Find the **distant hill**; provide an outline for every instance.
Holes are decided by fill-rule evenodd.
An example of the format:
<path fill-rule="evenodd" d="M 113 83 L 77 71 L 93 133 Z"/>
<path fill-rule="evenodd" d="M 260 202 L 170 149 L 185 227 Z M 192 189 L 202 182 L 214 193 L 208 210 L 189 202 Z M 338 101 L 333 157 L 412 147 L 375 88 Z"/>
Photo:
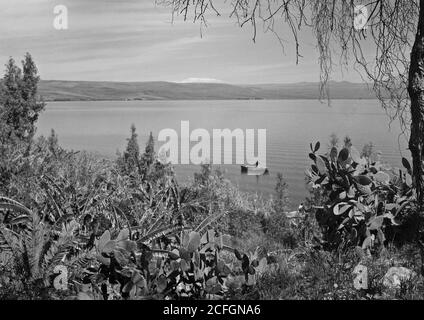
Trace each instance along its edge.
<path fill-rule="evenodd" d="M 49 81 L 45 80 L 40 82 L 39 92 L 45 101 L 79 101 L 102 100 L 223 100 L 246 99 L 319 99 L 318 83 L 307 82 L 288 84 L 268 84 L 246 85 L 237 85 L 218 83 L 184 83 L 162 82 L 105 82 L 83 81 Z M 330 82 L 330 94 L 332 99 L 375 99 L 375 95 L 365 84 L 344 82 Z"/>
<path fill-rule="evenodd" d="M 244 87 L 251 89 L 256 94 L 260 96 L 266 97 L 266 99 L 319 99 L 319 84 L 315 82 L 299 82 L 301 83 L 283 84 L 262 84 L 246 86 Z M 376 99 L 376 94 L 372 91 L 372 87 L 364 83 L 338 82 L 332 81 L 329 83 L 330 91 L 330 95 L 332 99 Z"/>

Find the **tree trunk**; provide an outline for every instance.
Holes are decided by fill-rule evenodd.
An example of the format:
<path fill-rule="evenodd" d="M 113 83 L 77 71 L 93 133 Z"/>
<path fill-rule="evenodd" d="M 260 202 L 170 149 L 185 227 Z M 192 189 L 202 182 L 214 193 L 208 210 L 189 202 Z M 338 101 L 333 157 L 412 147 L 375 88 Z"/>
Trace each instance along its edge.
<path fill-rule="evenodd" d="M 408 91 L 411 101 L 411 130 L 409 144 L 409 148 L 412 156 L 413 164 L 413 179 L 415 184 L 417 195 L 417 199 L 420 213 L 421 212 L 423 199 L 423 167 L 422 163 L 424 152 L 424 0 L 420 0 L 419 19 L 415 41 L 412 49 L 409 73 Z"/>
<path fill-rule="evenodd" d="M 424 0 L 420 0 L 419 6 L 419 17 L 415 41 L 412 49 L 409 73 L 408 91 L 411 102 L 411 130 L 409 144 L 409 148 L 412 156 L 413 164 L 413 178 L 416 190 L 418 206 L 416 214 L 417 224 L 417 242 L 420 249 L 421 263 L 421 273 L 424 277 L 424 244 L 422 240 L 423 218 L 423 170 L 424 142 Z"/>

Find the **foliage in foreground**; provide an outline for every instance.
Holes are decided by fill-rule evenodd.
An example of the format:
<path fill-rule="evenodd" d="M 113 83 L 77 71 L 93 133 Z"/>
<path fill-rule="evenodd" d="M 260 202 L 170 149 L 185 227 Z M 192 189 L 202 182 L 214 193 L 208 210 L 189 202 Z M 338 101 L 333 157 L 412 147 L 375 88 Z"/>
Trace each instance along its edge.
<path fill-rule="evenodd" d="M 318 142 L 313 148 L 311 143 L 311 152 L 309 156 L 313 162 L 311 168 L 307 173 L 309 184 L 320 193 L 321 204 L 314 204 L 317 220 L 323 232 L 322 244 L 324 248 L 332 250 L 344 250 L 348 247 L 359 246 L 366 250 L 381 250 L 386 244 L 395 242 L 401 244 L 414 241 L 418 234 L 418 211 L 415 192 L 413 188 L 411 167 L 407 159 L 403 158 L 403 163 L 406 170 L 393 169 L 388 165 L 383 163 L 376 154 L 361 156 L 358 150 L 353 146 L 345 147 L 339 150 L 334 145 L 326 155 L 317 155 L 320 146 Z"/>
<path fill-rule="evenodd" d="M 12 264 L 12 268 L 2 274 L 1 281 L 4 298 L 50 298 L 54 297 L 52 285 L 57 289 L 64 288 L 68 297 L 82 300 L 103 299 L 159 299 L 200 298 L 219 299 L 225 298 L 229 291 L 233 292 L 245 290 L 254 283 L 253 275 L 257 272 L 264 272 L 270 259 L 265 251 L 258 250 L 254 256 L 249 257 L 230 247 L 231 237 L 216 233 L 207 227 L 219 216 L 210 216 L 193 230 L 177 226 L 164 226 L 158 220 L 147 230 L 143 230 L 138 226 L 119 229 L 114 228 L 105 230 L 98 239 L 92 239 L 87 232 L 88 225 L 73 218 L 58 226 L 49 225 L 39 220 L 38 216 L 22 205 L 10 199 L 1 198 L 0 207 L 9 209 L 10 216 L 0 229 L 0 240 L 3 255 L 2 260 Z M 9 289 L 13 296 L 6 296 Z"/>

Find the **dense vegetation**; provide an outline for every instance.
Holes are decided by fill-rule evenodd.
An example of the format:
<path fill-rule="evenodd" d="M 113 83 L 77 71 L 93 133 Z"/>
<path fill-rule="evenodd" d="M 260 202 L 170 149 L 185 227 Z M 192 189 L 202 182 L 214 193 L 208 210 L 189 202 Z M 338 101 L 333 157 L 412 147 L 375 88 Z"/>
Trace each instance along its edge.
<path fill-rule="evenodd" d="M 403 158 L 404 170 L 395 170 L 385 164 L 369 143 L 360 153 L 347 137 L 341 147 L 334 135 L 328 148 L 320 154 L 320 143 L 311 144 L 311 167 L 306 177 L 311 193 L 300 213 L 288 219 L 288 187 L 281 173 L 277 175 L 275 194 L 271 200 L 241 192 L 218 170 L 204 164 L 189 184 L 179 184 L 171 166 L 160 161 L 156 154 L 152 134 L 143 151 L 138 144 L 136 128 L 132 127 L 125 151 L 112 161 L 83 152 L 63 150 L 54 131 L 47 137 L 34 138 L 36 121 L 44 106 L 37 95 L 38 75 L 31 56 L 27 53 L 21 70 L 11 58 L 2 82 L 0 101 L 0 299 L 247 299 L 336 299 L 423 298 L 424 288 L 420 269 L 418 217 L 410 163 Z M 399 279 L 399 283 L 388 283 L 387 271 L 392 267 L 406 267 L 410 276 Z M 367 281 L 357 276 L 357 266 L 367 269 Z"/>

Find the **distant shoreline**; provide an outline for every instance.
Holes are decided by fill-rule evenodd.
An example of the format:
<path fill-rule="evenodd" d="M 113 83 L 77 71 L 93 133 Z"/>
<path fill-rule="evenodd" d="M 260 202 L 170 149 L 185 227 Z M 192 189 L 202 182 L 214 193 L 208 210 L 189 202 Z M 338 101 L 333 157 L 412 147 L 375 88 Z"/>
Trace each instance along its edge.
<path fill-rule="evenodd" d="M 289 84 L 265 84 L 239 85 L 220 83 L 189 83 L 159 82 L 102 82 L 41 80 L 39 87 L 39 95 L 47 102 L 84 101 L 152 101 L 157 100 L 162 101 L 203 100 L 201 101 L 214 100 L 320 100 L 319 84 L 315 82 L 305 82 Z M 376 95 L 367 83 L 329 82 L 331 100 L 343 100 L 376 99 Z"/>
<path fill-rule="evenodd" d="M 274 101 L 297 100 L 319 100 L 319 98 L 286 98 L 264 99 L 266 98 L 260 99 L 233 98 L 209 99 L 186 99 L 183 98 L 179 99 L 103 99 L 81 100 L 49 100 L 43 99 L 43 101 L 47 103 L 62 102 L 123 102 L 146 101 L 258 101 L 256 100 L 263 101 Z M 379 100 L 376 98 L 356 98 L 351 97 L 347 98 L 330 98 L 330 100 Z M 323 103 L 328 99 L 322 99 Z"/>

